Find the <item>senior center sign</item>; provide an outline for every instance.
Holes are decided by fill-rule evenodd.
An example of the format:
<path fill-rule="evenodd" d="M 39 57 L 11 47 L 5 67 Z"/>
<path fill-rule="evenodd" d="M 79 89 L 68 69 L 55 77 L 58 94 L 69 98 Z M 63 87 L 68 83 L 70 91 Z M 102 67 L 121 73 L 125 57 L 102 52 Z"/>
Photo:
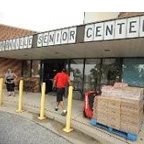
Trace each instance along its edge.
<path fill-rule="evenodd" d="M 95 23 L 89 24 L 88 23 L 85 27 L 85 31 L 84 40 L 85 42 L 90 41 L 110 40 L 117 39 L 133 38 L 140 37 L 144 37 L 144 16 L 140 16 L 138 17 L 134 17 L 122 19 L 120 19 L 109 21 Z"/>
<path fill-rule="evenodd" d="M 66 44 L 75 43 L 76 39 L 76 27 L 69 27 L 71 28 L 67 28 L 58 30 L 50 31 L 38 34 L 37 43 L 37 47 L 41 47 L 46 46 L 55 45 Z"/>

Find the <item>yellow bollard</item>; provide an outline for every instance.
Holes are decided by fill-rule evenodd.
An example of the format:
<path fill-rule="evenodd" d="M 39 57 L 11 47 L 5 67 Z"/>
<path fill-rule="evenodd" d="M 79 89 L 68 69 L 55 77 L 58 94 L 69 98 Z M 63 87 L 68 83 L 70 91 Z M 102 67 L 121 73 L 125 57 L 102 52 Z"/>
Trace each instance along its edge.
<path fill-rule="evenodd" d="M 15 111 L 20 113 L 24 111 L 22 107 L 23 107 L 23 80 L 20 80 L 19 87 L 19 94 L 18 105 L 18 109 Z"/>
<path fill-rule="evenodd" d="M 71 86 L 69 86 L 69 90 L 68 99 L 67 114 L 66 119 L 66 125 L 64 129 L 63 130 L 63 131 L 68 133 L 72 131 L 73 129 L 71 127 L 71 119 L 72 105 L 72 99 L 73 91 L 73 87 Z"/>
<path fill-rule="evenodd" d="M 0 107 L 3 103 L 3 78 L 0 78 Z"/>
<path fill-rule="evenodd" d="M 45 109 L 45 95 L 46 87 L 46 83 L 43 82 L 42 84 L 41 91 L 42 91 L 41 98 L 40 113 L 40 117 L 37 118 L 41 120 L 45 119 L 45 115 L 44 117 L 45 113 L 44 111 Z"/>

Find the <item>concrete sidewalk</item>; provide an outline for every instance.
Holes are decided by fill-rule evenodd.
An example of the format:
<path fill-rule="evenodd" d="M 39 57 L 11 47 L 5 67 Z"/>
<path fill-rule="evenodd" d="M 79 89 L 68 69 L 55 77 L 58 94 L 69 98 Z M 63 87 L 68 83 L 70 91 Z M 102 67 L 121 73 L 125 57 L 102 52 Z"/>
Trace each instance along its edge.
<path fill-rule="evenodd" d="M 83 101 L 77 100 L 73 100 L 72 117 L 72 127 L 77 130 L 81 131 L 81 132 L 86 134 L 94 138 L 102 143 L 109 144 L 107 143 L 118 144 L 127 144 L 125 143 L 134 144 L 144 144 L 144 123 L 141 131 L 139 134 L 138 140 L 135 142 L 128 141 L 118 136 L 117 136 L 98 128 L 91 125 L 90 124 L 90 120 L 83 117 L 82 109 Z M 66 117 L 62 116 L 61 115 L 61 110 L 57 111 L 57 113 L 54 109 L 56 104 L 56 98 L 54 94 L 47 94 L 46 97 L 46 102 L 45 106 L 46 112 L 46 116 L 62 123 L 65 124 Z M 41 94 L 39 93 L 24 93 L 24 109 L 31 112 L 35 113 L 39 113 L 40 104 L 40 100 Z M 3 97 L 4 106 L 5 106 L 9 107 L 10 105 L 16 108 L 17 110 L 17 106 L 18 94 L 16 94 L 16 97 L 8 96 L 7 97 L 5 91 L 4 93 L 4 99 Z M 67 100 L 65 97 L 65 105 L 67 105 Z"/>

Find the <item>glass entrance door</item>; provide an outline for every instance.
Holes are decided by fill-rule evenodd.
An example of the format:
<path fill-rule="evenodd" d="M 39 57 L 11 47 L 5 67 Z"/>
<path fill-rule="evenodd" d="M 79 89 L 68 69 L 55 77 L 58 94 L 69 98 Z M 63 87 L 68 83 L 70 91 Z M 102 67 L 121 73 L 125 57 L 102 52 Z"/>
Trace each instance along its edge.
<path fill-rule="evenodd" d="M 59 72 L 64 68 L 65 68 L 67 63 L 66 60 L 54 59 L 56 60 L 44 60 L 44 70 L 43 77 L 43 81 L 46 82 L 46 93 L 54 91 L 52 89 L 53 82 L 53 79 L 57 72 Z"/>

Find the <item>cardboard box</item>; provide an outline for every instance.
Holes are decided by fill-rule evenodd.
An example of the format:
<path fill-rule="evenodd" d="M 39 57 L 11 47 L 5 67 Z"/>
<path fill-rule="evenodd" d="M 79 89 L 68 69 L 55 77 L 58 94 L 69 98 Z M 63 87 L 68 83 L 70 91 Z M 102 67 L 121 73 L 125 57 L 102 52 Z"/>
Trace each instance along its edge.
<path fill-rule="evenodd" d="M 132 100 L 126 99 L 122 99 L 121 102 L 121 107 L 127 108 L 128 109 L 137 110 L 142 108 L 144 103 L 141 99 L 140 101 L 138 100 Z"/>
<path fill-rule="evenodd" d="M 127 115 L 121 114 L 121 121 L 125 121 L 131 123 L 129 122 L 140 123 L 142 120 L 143 122 L 143 113 L 139 116 L 131 115 Z"/>
<path fill-rule="evenodd" d="M 107 125 L 107 116 L 101 115 L 97 115 L 96 118 L 97 122 L 101 123 L 102 124 Z"/>
<path fill-rule="evenodd" d="M 114 98 L 112 97 L 111 99 L 111 96 L 108 100 L 108 107 L 110 107 L 116 109 L 120 109 L 121 105 L 121 99 Z"/>
<path fill-rule="evenodd" d="M 134 125 L 127 123 L 121 123 L 120 127 L 120 131 L 121 130 L 125 132 L 130 132 L 136 134 L 138 134 L 141 128 L 141 124 L 135 125 Z"/>
<path fill-rule="evenodd" d="M 120 130 L 120 121 L 115 121 L 111 120 L 110 122 L 108 119 L 107 124 L 107 126 L 114 128 L 118 130 Z"/>
<path fill-rule="evenodd" d="M 118 115 L 116 114 L 120 115 L 121 111 L 121 109 L 120 108 L 116 108 L 108 107 L 108 111 L 107 109 L 108 113 L 114 114 Z"/>
<path fill-rule="evenodd" d="M 118 111 L 119 112 L 115 111 L 108 111 L 108 115 L 107 113 L 108 117 L 117 117 L 115 118 L 120 119 L 121 115 L 122 114 Z"/>
<path fill-rule="evenodd" d="M 139 95 L 141 98 L 142 90 L 143 89 L 138 89 L 132 90 L 132 88 L 128 88 L 128 89 L 121 90 L 123 95 L 127 94 L 125 95 L 127 96 L 122 96 L 120 93 L 121 97 L 114 96 L 103 96 L 97 97 L 97 98 L 94 105 L 94 115 L 96 119 L 98 122 L 113 128 L 127 132 L 135 133 L 137 134 L 140 130 L 143 120 L 143 106 L 144 102 L 140 99 L 137 99 Z M 113 94 L 113 95 L 117 93 L 120 90 L 115 90 Z M 136 99 L 131 99 L 131 96 L 133 97 L 135 97 L 136 94 Z M 130 96 L 129 98 L 126 98 L 126 97 Z M 138 91 L 138 94 L 135 92 Z M 123 97 L 125 98 L 121 98 Z M 131 94 L 132 92 L 132 95 Z"/>
<path fill-rule="evenodd" d="M 142 108 L 140 109 L 135 110 L 127 108 L 128 107 L 121 107 L 121 114 L 129 116 L 132 116 L 130 115 L 137 117 L 141 116 L 143 113 L 143 109 Z"/>

